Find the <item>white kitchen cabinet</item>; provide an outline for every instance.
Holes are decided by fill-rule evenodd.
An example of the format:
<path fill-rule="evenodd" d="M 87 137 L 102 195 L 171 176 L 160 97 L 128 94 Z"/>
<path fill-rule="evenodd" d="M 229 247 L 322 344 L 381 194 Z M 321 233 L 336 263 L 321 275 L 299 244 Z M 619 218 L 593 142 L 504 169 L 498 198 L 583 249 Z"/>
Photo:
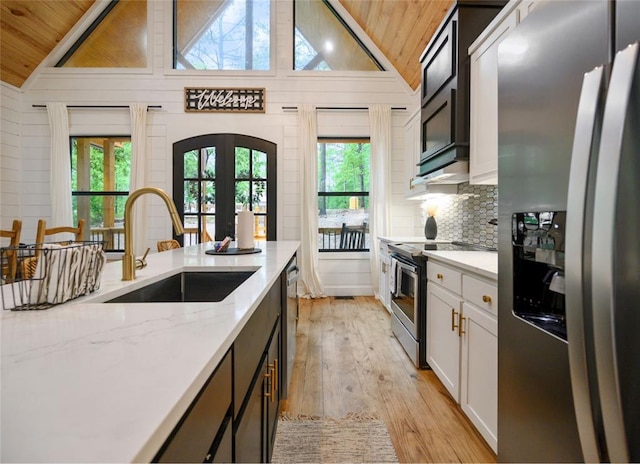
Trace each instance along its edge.
<path fill-rule="evenodd" d="M 456 401 L 459 401 L 460 377 L 460 341 L 458 331 L 458 325 L 462 302 L 460 297 L 429 281 L 427 287 L 427 362 L 443 384 Z"/>
<path fill-rule="evenodd" d="M 409 198 L 421 194 L 420 187 L 414 187 L 412 182 L 415 178 L 418 171 L 418 165 L 420 154 L 420 125 L 420 111 L 417 111 L 408 121 L 405 127 L 405 178 L 406 179 L 404 190 L 405 197 Z"/>
<path fill-rule="evenodd" d="M 383 240 L 379 240 L 379 247 L 379 293 L 378 297 L 387 310 L 391 313 L 391 308 L 390 303 L 391 301 L 389 284 L 390 280 L 390 274 L 391 266 L 387 242 Z"/>
<path fill-rule="evenodd" d="M 475 274 L 465 269 L 443 264 L 430 258 L 427 264 L 427 362 L 482 436 L 493 450 L 497 451 L 497 286 L 495 281 Z"/>
<path fill-rule="evenodd" d="M 470 184 L 498 184 L 498 47 L 504 39 L 535 6 L 535 0 L 512 0 L 503 9 L 469 48 L 469 53 L 471 57 L 470 110 Z"/>

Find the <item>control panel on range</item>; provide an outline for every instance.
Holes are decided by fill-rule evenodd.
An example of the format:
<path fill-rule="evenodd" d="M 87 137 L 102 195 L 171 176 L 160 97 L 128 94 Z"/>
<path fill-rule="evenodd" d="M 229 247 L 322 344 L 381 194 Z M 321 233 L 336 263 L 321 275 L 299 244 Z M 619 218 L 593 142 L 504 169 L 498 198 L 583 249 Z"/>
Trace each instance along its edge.
<path fill-rule="evenodd" d="M 565 231 L 566 211 L 545 211 L 543 212 L 530 212 L 514 213 L 512 217 L 512 236 L 514 281 L 514 314 L 551 334 L 566 340 L 567 334 L 565 316 L 564 277 L 565 261 Z"/>

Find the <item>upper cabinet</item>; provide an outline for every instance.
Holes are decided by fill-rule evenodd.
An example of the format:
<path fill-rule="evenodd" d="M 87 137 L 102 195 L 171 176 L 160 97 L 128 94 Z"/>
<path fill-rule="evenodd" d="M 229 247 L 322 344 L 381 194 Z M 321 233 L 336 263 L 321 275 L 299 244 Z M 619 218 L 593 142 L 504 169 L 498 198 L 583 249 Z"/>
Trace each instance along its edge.
<path fill-rule="evenodd" d="M 469 183 L 474 184 L 498 184 L 498 126 L 498 47 L 502 41 L 524 18 L 535 6 L 535 0 L 511 0 L 470 47 L 468 51 L 471 57 L 470 114 L 470 148 Z"/>
<path fill-rule="evenodd" d="M 420 154 L 418 174 L 422 176 L 429 176 L 445 168 L 449 169 L 453 173 L 459 174 L 458 170 L 451 165 L 462 161 L 464 171 L 469 158 L 469 106 L 470 64 L 467 50 L 471 44 L 499 12 L 506 1 L 458 0 L 451 8 L 421 57 L 422 71 L 420 130 Z"/>

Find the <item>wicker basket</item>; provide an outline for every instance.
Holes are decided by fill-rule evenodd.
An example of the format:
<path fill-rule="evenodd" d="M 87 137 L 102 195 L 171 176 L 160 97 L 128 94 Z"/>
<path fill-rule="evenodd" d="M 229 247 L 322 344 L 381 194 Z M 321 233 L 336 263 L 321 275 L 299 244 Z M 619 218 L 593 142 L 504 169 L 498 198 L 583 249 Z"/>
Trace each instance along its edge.
<path fill-rule="evenodd" d="M 3 310 L 29 310 L 46 309 L 50 307 L 90 293 L 99 288 L 101 274 L 106 258 L 103 248 L 103 242 L 64 242 L 62 243 L 40 244 L 0 249 L 0 256 L 3 263 L 17 254 L 18 262 L 15 278 L 4 281 L 0 289 Z"/>

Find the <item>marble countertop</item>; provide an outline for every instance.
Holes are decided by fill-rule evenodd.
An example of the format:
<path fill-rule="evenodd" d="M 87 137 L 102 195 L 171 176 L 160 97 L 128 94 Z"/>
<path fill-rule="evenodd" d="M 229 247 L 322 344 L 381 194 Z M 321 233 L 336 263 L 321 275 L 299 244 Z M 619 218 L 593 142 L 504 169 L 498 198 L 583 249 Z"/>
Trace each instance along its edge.
<path fill-rule="evenodd" d="M 428 240 L 423 236 L 392 236 L 388 237 L 379 237 L 379 240 L 383 241 L 387 243 L 410 243 L 417 244 L 440 243 L 450 243 L 450 241 L 437 239 L 433 240 Z"/>
<path fill-rule="evenodd" d="M 154 456 L 269 289 L 278 278 L 299 245 L 297 241 L 258 242 L 261 254 L 208 256 L 203 252 L 213 245 L 209 243 L 148 255 L 148 267 L 137 271 L 136 281 L 122 282 L 121 262 L 108 263 L 104 268 L 100 289 L 92 294 L 43 311 L 2 311 L 0 319 L 1 341 L 1 462 L 149 462 Z M 198 271 L 256 270 L 254 274 L 222 302 L 215 303 L 100 303 L 179 272 Z"/>
<path fill-rule="evenodd" d="M 429 258 L 470 271 L 496 281 L 498 277 L 498 252 L 472 251 L 423 251 L 423 254 Z"/>

